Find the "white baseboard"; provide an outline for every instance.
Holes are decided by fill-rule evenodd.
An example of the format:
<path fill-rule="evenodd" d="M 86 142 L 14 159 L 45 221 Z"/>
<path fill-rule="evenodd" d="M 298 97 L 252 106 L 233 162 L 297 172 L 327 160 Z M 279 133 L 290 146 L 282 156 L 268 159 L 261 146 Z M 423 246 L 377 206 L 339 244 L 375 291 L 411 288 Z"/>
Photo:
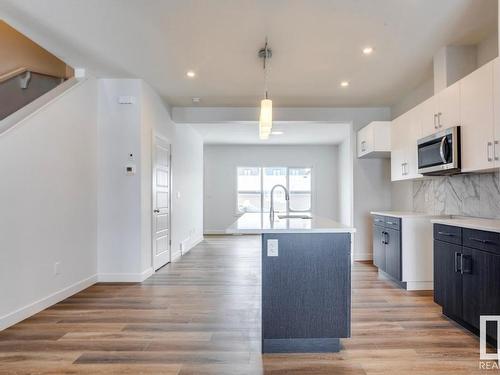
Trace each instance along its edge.
<path fill-rule="evenodd" d="M 223 235 L 227 234 L 225 230 L 204 230 L 204 234 L 209 235 Z"/>
<path fill-rule="evenodd" d="M 141 282 L 145 280 L 151 276 L 154 272 L 153 268 L 151 267 L 140 273 L 100 273 L 98 276 L 98 282 Z"/>
<path fill-rule="evenodd" d="M 86 279 L 77 282 L 61 290 L 21 308 L 0 318 L 0 331 L 19 322 L 63 300 L 87 288 L 96 283 L 98 278 L 96 274 Z"/>
<path fill-rule="evenodd" d="M 354 256 L 354 261 L 364 261 L 373 260 L 373 256 L 372 253 L 355 253 Z"/>
<path fill-rule="evenodd" d="M 203 236 L 200 236 L 194 240 L 189 242 L 189 244 L 186 250 L 182 252 L 182 255 L 185 255 L 187 253 L 194 247 L 200 243 L 204 240 Z"/>
<path fill-rule="evenodd" d="M 171 262 L 175 262 L 179 260 L 180 260 L 180 259 L 182 255 L 180 250 L 179 250 L 176 252 L 171 254 Z"/>
<path fill-rule="evenodd" d="M 407 289 L 408 291 L 425 290 L 433 290 L 434 286 L 433 281 L 406 281 Z"/>

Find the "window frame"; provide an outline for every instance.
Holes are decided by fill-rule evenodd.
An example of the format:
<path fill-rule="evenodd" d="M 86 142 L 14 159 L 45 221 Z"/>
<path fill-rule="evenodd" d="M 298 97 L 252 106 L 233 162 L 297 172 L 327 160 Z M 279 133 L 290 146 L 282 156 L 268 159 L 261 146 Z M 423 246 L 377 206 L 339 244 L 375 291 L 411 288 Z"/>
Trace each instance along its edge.
<path fill-rule="evenodd" d="M 234 199 L 235 205 L 235 212 L 238 217 L 248 212 L 239 211 L 238 199 L 239 193 L 251 193 L 260 194 L 260 213 L 265 213 L 264 208 L 264 168 L 286 168 L 286 186 L 291 195 L 290 186 L 290 169 L 310 169 L 311 173 L 311 187 L 309 192 L 305 191 L 295 191 L 294 193 L 310 193 L 310 210 L 295 210 L 290 208 L 290 200 L 286 202 L 286 212 L 305 213 L 312 213 L 314 205 L 314 198 L 313 194 L 314 188 L 313 166 L 278 166 L 275 165 L 271 166 L 235 166 L 235 172 L 236 186 Z M 238 169 L 243 169 L 245 168 L 258 168 L 260 175 L 260 191 L 248 191 L 244 190 L 240 191 L 238 188 Z"/>

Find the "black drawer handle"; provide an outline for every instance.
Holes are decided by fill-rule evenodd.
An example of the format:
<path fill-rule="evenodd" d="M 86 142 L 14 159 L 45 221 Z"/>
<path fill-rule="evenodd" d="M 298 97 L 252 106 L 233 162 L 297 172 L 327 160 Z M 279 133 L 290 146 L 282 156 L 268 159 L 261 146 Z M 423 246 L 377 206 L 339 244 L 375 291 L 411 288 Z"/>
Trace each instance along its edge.
<path fill-rule="evenodd" d="M 462 273 L 462 253 L 456 252 L 455 253 L 455 272 L 458 273 Z"/>
<path fill-rule="evenodd" d="M 375 219 L 375 222 L 383 222 L 383 220 L 379 219 Z"/>
<path fill-rule="evenodd" d="M 438 231 L 438 233 L 439 235 L 453 237 L 457 235 L 451 233 Z"/>
<path fill-rule="evenodd" d="M 469 239 L 473 241 L 478 242 L 484 244 L 492 243 L 492 241 L 480 239 L 478 238 L 474 238 L 470 237 Z"/>
<path fill-rule="evenodd" d="M 472 257 L 468 255 L 465 255 L 461 254 L 461 263 L 460 268 L 461 268 L 460 272 L 463 274 L 472 274 Z M 466 263 L 467 261 L 467 265 Z"/>

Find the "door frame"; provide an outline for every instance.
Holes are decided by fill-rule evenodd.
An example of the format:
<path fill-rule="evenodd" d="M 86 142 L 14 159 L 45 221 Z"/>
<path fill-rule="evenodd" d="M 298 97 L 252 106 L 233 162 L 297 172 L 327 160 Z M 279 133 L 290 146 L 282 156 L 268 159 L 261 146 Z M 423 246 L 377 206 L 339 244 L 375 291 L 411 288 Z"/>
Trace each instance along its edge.
<path fill-rule="evenodd" d="M 155 214 L 154 210 L 156 209 L 155 205 L 156 201 L 155 193 L 156 175 L 155 177 L 156 159 L 156 151 L 157 139 L 169 146 L 170 153 L 169 158 L 169 187 L 168 191 L 169 195 L 168 223 L 169 227 L 169 256 L 168 261 L 164 264 L 166 265 L 172 261 L 172 180 L 173 182 L 172 173 L 172 143 L 169 139 L 153 133 L 151 143 L 152 144 L 151 151 L 151 229 L 151 266 L 155 273 L 157 270 L 154 263 L 155 261 L 155 248 L 154 244 L 155 240 Z M 164 266 L 163 264 L 158 269 Z"/>

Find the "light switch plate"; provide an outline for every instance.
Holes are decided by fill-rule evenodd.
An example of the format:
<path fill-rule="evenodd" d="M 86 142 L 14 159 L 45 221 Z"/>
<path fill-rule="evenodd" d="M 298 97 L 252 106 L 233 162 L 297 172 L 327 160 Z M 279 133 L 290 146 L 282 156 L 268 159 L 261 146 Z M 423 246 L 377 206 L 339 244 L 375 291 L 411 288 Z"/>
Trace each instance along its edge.
<path fill-rule="evenodd" d="M 268 240 L 267 241 L 267 256 L 270 257 L 278 257 L 278 240 L 276 239 L 270 239 Z"/>

